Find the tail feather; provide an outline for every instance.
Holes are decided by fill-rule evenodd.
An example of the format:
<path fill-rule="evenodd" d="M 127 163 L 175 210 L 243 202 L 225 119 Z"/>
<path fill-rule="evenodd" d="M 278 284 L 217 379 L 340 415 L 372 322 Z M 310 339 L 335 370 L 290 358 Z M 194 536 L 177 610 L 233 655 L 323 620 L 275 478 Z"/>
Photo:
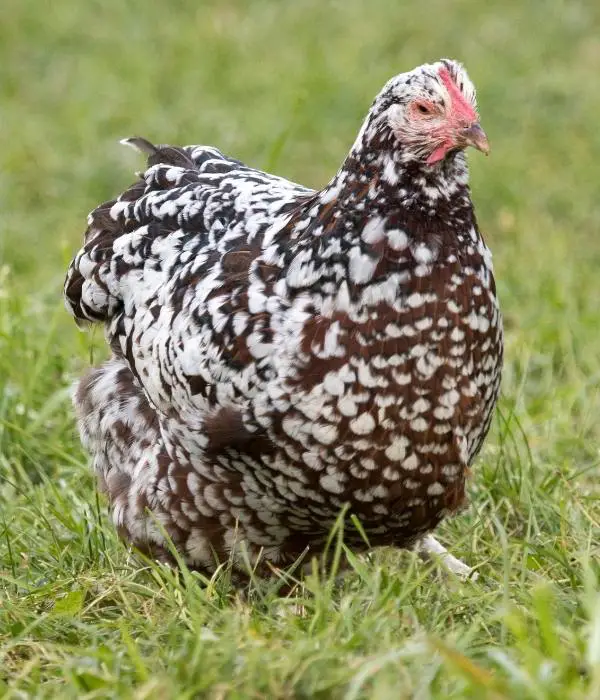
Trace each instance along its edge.
<path fill-rule="evenodd" d="M 228 158 L 215 148 L 204 146 L 177 147 L 166 145 L 155 145 L 143 137 L 133 136 L 120 142 L 147 156 L 147 168 L 137 181 L 117 198 L 104 203 L 90 213 L 83 246 L 69 266 L 64 287 L 65 304 L 80 327 L 90 322 L 107 322 L 122 308 L 123 302 L 120 281 L 127 272 L 144 266 L 152 241 L 161 236 L 166 236 L 181 227 L 181 209 L 187 206 L 194 207 L 196 233 L 202 234 L 203 217 L 201 209 L 210 194 L 220 187 L 221 177 L 225 177 L 232 171 L 245 171 L 250 170 L 238 161 Z M 168 191 L 189 186 L 197 188 L 192 204 L 190 197 L 169 197 Z M 172 206 L 163 206 L 162 192 L 174 202 Z M 141 234 L 130 236 L 130 241 L 116 241 L 137 231 Z M 225 197 L 224 206 L 229 206 Z"/>
<path fill-rule="evenodd" d="M 154 144 L 142 137 L 134 136 L 136 137 L 130 137 L 120 140 L 120 144 L 128 146 L 140 153 L 150 156 L 155 155 L 158 150 Z"/>
<path fill-rule="evenodd" d="M 135 202 L 150 191 L 174 188 L 194 179 L 195 164 L 184 149 L 167 146 L 155 146 L 149 141 L 141 137 L 132 137 L 121 142 L 148 156 L 148 167 L 161 164 L 166 167 L 150 170 L 143 174 L 138 181 L 124 191 L 118 198 L 105 202 L 92 211 L 88 217 L 88 226 L 84 236 L 84 245 L 70 264 L 64 286 L 64 295 L 67 308 L 73 315 L 80 328 L 89 322 L 103 322 L 112 317 L 121 304 L 121 299 L 115 288 L 113 271 L 115 244 L 119 238 L 151 222 L 142 222 L 132 215 L 130 204 Z M 181 168 L 181 177 L 174 179 L 166 174 L 171 167 Z M 152 232 L 157 233 L 159 227 L 153 225 Z"/>
<path fill-rule="evenodd" d="M 159 164 L 195 169 L 196 165 L 188 153 L 185 148 L 175 147 L 168 145 L 162 145 L 156 146 L 146 139 L 142 137 L 135 136 L 120 140 L 121 144 L 128 146 L 140 153 L 147 156 L 147 163 L 148 167 Z"/>

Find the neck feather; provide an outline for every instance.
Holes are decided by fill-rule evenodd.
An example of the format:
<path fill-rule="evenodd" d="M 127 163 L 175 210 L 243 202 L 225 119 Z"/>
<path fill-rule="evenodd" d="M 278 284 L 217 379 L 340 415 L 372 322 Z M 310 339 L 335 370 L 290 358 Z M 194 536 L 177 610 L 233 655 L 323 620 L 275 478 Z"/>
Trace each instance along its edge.
<path fill-rule="evenodd" d="M 347 157 L 331 182 L 319 193 L 318 204 L 328 210 L 335 209 L 348 215 L 353 211 L 356 219 L 361 212 L 366 216 L 395 214 L 402 218 L 412 219 L 416 217 L 432 221 L 442 219 L 448 225 L 469 223 L 472 218 L 472 207 L 468 182 L 468 169 L 464 153 L 460 151 L 452 152 L 439 164 L 429 165 L 413 156 L 407 148 L 398 143 L 390 130 L 379 130 L 372 134 L 364 127 Z"/>

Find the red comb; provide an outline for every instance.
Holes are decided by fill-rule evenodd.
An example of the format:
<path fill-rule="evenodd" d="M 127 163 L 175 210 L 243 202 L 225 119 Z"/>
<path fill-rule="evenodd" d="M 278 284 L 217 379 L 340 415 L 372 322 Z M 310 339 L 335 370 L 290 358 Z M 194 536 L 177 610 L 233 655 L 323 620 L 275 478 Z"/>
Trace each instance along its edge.
<path fill-rule="evenodd" d="M 477 115 L 472 105 L 464 96 L 446 66 L 439 69 L 439 75 L 451 98 L 452 108 L 455 115 L 468 121 L 473 121 L 477 120 Z"/>

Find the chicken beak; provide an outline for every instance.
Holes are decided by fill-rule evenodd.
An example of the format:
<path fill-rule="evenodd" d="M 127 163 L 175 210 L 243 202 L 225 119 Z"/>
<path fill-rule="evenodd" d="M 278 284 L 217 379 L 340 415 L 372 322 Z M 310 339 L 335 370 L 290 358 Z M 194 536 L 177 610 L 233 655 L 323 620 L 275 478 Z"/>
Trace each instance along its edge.
<path fill-rule="evenodd" d="M 463 130 L 461 136 L 465 147 L 471 146 L 481 151 L 486 155 L 488 155 L 490 151 L 490 146 L 486 134 L 478 122 L 475 122 Z"/>

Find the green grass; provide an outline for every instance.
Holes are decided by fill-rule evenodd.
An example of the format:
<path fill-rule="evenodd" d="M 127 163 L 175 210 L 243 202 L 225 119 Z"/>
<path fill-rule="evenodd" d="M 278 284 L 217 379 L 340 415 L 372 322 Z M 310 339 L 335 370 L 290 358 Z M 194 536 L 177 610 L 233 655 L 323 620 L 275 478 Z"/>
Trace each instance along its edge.
<path fill-rule="evenodd" d="M 591 699 L 600 697 L 600 279 L 600 6 L 590 1 L 485 3 L 472 0 L 422 2 L 300 0 L 290 3 L 262 0 L 76 1 L 3 0 L 0 44 L 0 694 L 8 698 L 388 698 Z M 209 582 L 133 559 L 111 529 L 75 434 L 68 396 L 69 383 L 103 350 L 100 332 L 92 338 L 78 333 L 62 307 L 61 284 L 68 260 L 79 244 L 88 210 L 126 185 L 141 162 L 116 140 L 138 133 L 161 142 L 212 143 L 249 162 L 316 187 L 326 182 L 343 158 L 375 93 L 391 74 L 446 55 L 464 60 L 478 89 L 482 122 L 493 146 L 490 159 L 472 155 L 472 183 L 481 225 L 493 250 L 507 332 L 506 366 L 500 412 L 470 485 L 471 509 L 439 528 L 439 536 L 457 556 L 480 568 L 478 582 L 451 581 L 407 553 L 379 552 L 369 559 L 351 559 L 351 573 L 334 585 L 332 575 L 311 575 L 293 601 L 279 596 L 273 584 L 255 583 L 244 599 L 229 587 L 226 569 Z"/>

